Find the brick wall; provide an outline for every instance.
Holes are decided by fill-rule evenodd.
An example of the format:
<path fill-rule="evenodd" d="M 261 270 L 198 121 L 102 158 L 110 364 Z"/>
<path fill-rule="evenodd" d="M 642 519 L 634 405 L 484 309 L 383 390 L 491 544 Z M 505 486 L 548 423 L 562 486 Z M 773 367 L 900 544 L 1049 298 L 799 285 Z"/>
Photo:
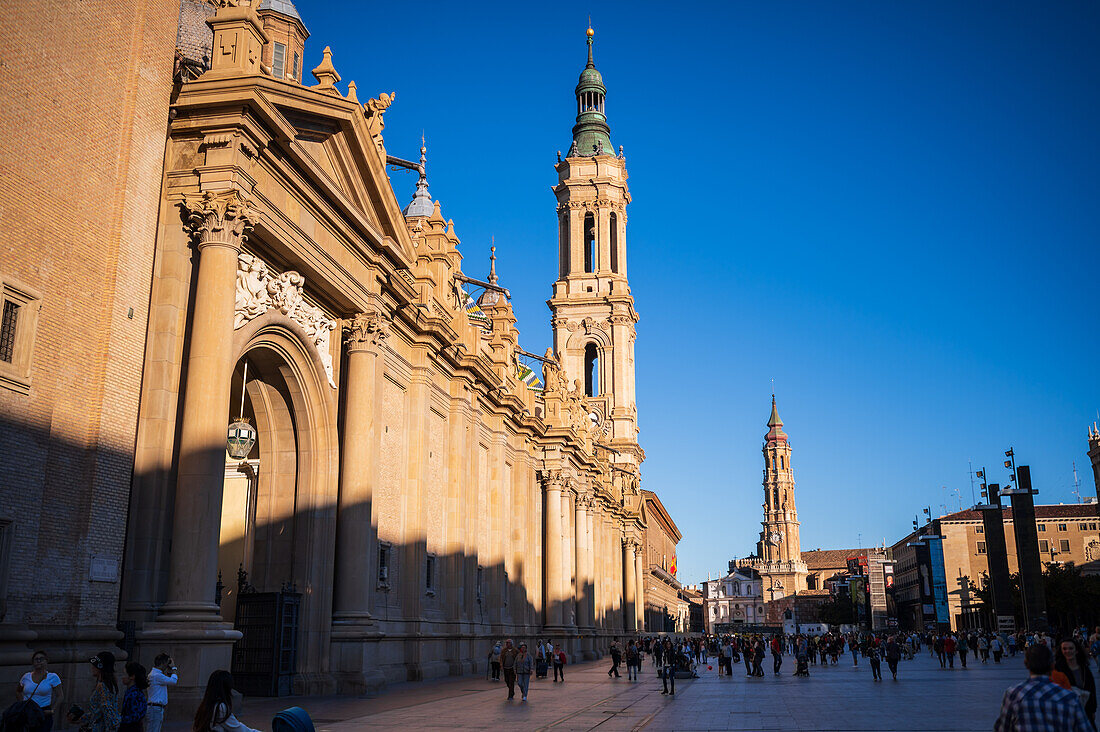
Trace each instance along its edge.
<path fill-rule="evenodd" d="M 119 583 L 89 581 L 89 565 L 93 554 L 121 567 L 163 157 L 179 0 L 64 3 L 29 0 L 6 5 L 0 13 L 0 40 L 4 69 L 0 80 L 0 188 L 0 279 L 15 278 L 41 295 L 28 395 L 0 388 L 0 516 L 15 523 L 4 623 L 67 628 L 115 625 Z"/>

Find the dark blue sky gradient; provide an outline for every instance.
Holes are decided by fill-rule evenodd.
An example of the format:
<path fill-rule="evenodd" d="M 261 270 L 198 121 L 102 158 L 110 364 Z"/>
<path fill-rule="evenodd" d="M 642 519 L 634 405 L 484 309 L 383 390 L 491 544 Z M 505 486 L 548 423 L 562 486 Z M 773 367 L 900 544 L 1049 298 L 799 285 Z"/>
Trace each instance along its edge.
<path fill-rule="evenodd" d="M 680 577 L 693 583 L 753 550 L 759 529 L 763 440 L 772 377 L 792 444 L 803 549 L 898 540 L 922 506 L 972 504 L 968 458 L 1003 483 L 1002 452 L 1009 444 L 1032 469 L 1041 502 L 1072 502 L 1074 460 L 1085 492 L 1093 494 L 1085 432 L 1100 408 L 1100 187 L 1099 4 L 1092 2 L 845 2 L 503 4 L 368 3 L 345 7 L 299 1 L 308 30 L 306 69 L 316 65 L 326 44 L 343 79 L 357 81 L 360 99 L 396 90 L 384 133 L 389 153 L 415 160 L 422 129 L 428 137 L 430 191 L 456 225 L 468 275 L 485 275 L 490 237 L 496 236 L 501 283 L 511 289 L 523 347 L 540 354 L 550 340 L 547 300 L 556 271 L 555 150 L 567 151 L 575 112 L 573 89 L 585 59 L 584 28 L 589 11 L 596 31 L 596 62 L 605 79 L 613 145 L 625 145 L 633 202 L 628 211 L 629 274 L 638 309 L 637 380 L 645 486 L 658 492 L 681 530 Z M 413 190 L 412 174 L 391 173 L 403 206 Z"/>

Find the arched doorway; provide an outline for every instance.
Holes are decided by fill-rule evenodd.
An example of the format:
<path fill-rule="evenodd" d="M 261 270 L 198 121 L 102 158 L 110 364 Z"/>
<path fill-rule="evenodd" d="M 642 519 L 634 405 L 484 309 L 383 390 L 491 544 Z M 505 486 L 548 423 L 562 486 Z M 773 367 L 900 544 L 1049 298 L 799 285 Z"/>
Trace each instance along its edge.
<path fill-rule="evenodd" d="M 314 347 L 296 323 L 277 312 L 267 312 L 234 333 L 239 355 L 232 377 L 230 414 L 236 419 L 241 413 L 257 430 L 257 442 L 244 460 L 227 457 L 223 494 L 219 557 L 219 570 L 223 581 L 222 614 L 229 622 L 235 618 L 238 595 L 238 571 L 255 592 L 275 592 L 288 586 L 303 594 L 298 624 L 297 659 L 293 693 L 330 693 L 334 688 L 328 673 L 338 469 L 336 426 L 336 396 Z"/>

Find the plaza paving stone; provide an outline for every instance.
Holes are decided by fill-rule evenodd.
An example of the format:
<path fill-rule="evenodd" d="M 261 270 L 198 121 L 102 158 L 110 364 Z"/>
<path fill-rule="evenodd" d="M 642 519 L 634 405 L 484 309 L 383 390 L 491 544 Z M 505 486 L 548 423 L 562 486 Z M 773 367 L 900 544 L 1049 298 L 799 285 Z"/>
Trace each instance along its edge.
<path fill-rule="evenodd" d="M 873 682 L 866 659 L 853 669 L 849 655 L 833 668 L 810 667 L 810 678 L 792 677 L 793 661 L 787 656 L 781 677 L 772 676 L 770 657 L 765 665 L 765 678 L 746 678 L 741 665 L 731 678 L 718 677 L 716 670 L 702 671 L 700 679 L 678 681 L 674 697 L 664 696 L 652 663 L 647 662 L 638 683 L 608 679 L 606 661 L 567 666 L 568 679 L 563 685 L 547 679 L 533 680 L 528 702 L 507 701 L 505 683 L 472 676 L 392 686 L 386 693 L 372 698 L 327 697 L 248 700 L 239 715 L 244 723 L 263 729 L 277 710 L 298 704 L 311 713 L 319 732 L 351 732 L 355 730 L 443 730 L 466 729 L 623 731 L 628 730 L 883 730 L 948 732 L 992 729 L 1005 688 L 1026 677 L 1021 656 L 1005 659 L 1000 665 L 973 663 L 966 669 L 943 670 L 925 651 L 911 661 L 901 661 L 897 683 L 890 680 L 888 667 L 883 663 L 884 682 Z"/>

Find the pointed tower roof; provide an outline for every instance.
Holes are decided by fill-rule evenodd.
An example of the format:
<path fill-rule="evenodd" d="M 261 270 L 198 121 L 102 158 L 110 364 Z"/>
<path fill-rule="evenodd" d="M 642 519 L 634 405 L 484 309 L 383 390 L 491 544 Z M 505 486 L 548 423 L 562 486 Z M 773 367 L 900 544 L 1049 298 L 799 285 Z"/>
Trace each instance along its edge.
<path fill-rule="evenodd" d="M 428 186 L 426 174 L 426 146 L 422 137 L 422 143 L 419 167 L 419 177 L 412 201 L 404 209 L 403 214 L 406 218 L 422 216 L 426 217 L 431 216 L 435 208 L 428 191 Z"/>
<path fill-rule="evenodd" d="M 768 423 L 769 430 L 766 436 L 766 442 L 769 443 L 787 442 L 787 435 L 782 431 L 783 423 L 778 414 L 775 395 L 773 393 L 772 398 L 772 405 L 771 414 Z"/>
<path fill-rule="evenodd" d="M 614 155 L 610 139 L 610 130 L 605 114 L 604 106 L 606 91 L 601 74 L 595 67 L 593 59 L 593 48 L 594 30 L 590 27 L 586 30 L 588 53 L 586 68 L 581 72 L 575 91 L 578 105 L 578 112 L 573 131 L 573 144 L 568 156 L 573 157 L 603 154 Z"/>

